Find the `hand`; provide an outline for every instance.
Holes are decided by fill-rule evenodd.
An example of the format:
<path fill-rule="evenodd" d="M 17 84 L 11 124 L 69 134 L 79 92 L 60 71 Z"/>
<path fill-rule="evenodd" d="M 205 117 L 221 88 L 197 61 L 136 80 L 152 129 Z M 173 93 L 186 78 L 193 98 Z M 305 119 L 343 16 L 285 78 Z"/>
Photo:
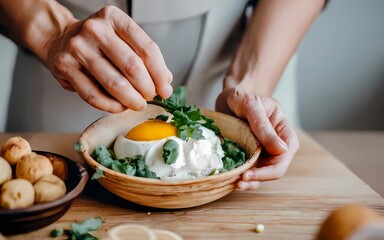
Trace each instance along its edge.
<path fill-rule="evenodd" d="M 257 162 L 255 167 L 244 172 L 241 179 L 237 183 L 237 188 L 242 190 L 251 189 L 256 189 L 261 186 L 261 182 L 279 179 L 284 176 L 293 158 L 299 147 L 299 143 L 297 135 L 292 127 L 285 118 L 278 103 L 275 99 L 268 97 L 261 97 L 252 93 L 248 93 L 235 88 L 226 88 L 218 97 L 216 103 L 216 110 L 225 113 L 234 115 L 248 122 L 253 132 L 263 146 L 262 152 Z"/>
<path fill-rule="evenodd" d="M 84 101 L 98 109 L 114 113 L 130 108 L 134 110 L 143 110 L 146 106 L 146 100 L 152 100 L 154 96 L 159 95 L 163 98 L 168 98 L 172 93 L 172 88 L 170 84 L 173 76 L 166 66 L 165 62 L 159 48 L 141 28 L 127 15 L 119 9 L 113 6 L 109 6 L 104 8 L 82 21 L 75 20 L 65 28 L 64 33 L 47 42 L 47 65 L 53 75 L 65 90 L 77 92 Z"/>

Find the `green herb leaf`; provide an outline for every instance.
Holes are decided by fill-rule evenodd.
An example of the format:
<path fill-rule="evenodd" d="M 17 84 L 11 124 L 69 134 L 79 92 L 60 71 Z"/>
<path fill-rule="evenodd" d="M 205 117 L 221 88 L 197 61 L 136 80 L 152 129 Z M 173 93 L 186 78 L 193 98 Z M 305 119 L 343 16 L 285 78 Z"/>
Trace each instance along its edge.
<path fill-rule="evenodd" d="M 149 103 L 158 105 L 162 107 L 167 111 L 173 115 L 173 119 L 169 122 L 177 127 L 178 131 L 178 137 L 184 140 L 188 140 L 190 138 L 197 139 L 203 139 L 202 132 L 198 127 L 203 126 L 213 131 L 220 136 L 220 131 L 218 127 L 214 124 L 214 120 L 202 115 L 200 109 L 195 106 L 185 106 L 186 98 L 186 91 L 184 87 L 177 87 L 174 91 L 171 97 L 165 100 L 161 99 L 161 97 L 154 97 L 153 101 L 149 101 Z"/>
<path fill-rule="evenodd" d="M 100 164 L 108 168 L 110 168 L 113 162 L 114 161 L 112 157 L 113 157 L 109 150 L 106 147 L 106 146 L 101 145 L 95 149 L 95 153 L 96 159 Z"/>
<path fill-rule="evenodd" d="M 104 173 L 102 169 L 96 168 L 96 170 L 93 174 L 91 178 L 91 180 L 96 180 L 101 178 L 104 177 Z"/>
<path fill-rule="evenodd" d="M 223 162 L 223 169 L 227 171 L 232 170 L 232 169 L 241 165 L 246 161 L 246 157 L 245 152 L 238 144 L 224 137 L 224 141 L 222 145 L 223 150 L 225 154 L 225 155 L 222 160 Z"/>
<path fill-rule="evenodd" d="M 60 228 L 62 229 L 54 229 L 50 232 L 50 236 L 53 237 L 58 237 L 63 235 L 64 233 L 64 229 Z"/>
<path fill-rule="evenodd" d="M 154 118 L 160 120 L 161 120 L 165 122 L 168 121 L 169 117 L 170 116 L 164 115 L 159 115 Z"/>
<path fill-rule="evenodd" d="M 169 165 L 170 165 L 176 162 L 177 158 L 179 155 L 179 145 L 176 141 L 171 139 L 172 140 L 167 140 L 163 146 L 163 158 L 165 163 Z"/>
<path fill-rule="evenodd" d="M 74 234 L 76 238 L 74 239 L 96 239 L 96 238 L 88 233 L 91 231 L 95 231 L 99 229 L 103 222 L 103 219 L 100 217 L 96 217 L 98 218 L 89 218 L 86 220 L 80 223 L 73 223 L 71 224 L 72 234 L 72 238 Z"/>

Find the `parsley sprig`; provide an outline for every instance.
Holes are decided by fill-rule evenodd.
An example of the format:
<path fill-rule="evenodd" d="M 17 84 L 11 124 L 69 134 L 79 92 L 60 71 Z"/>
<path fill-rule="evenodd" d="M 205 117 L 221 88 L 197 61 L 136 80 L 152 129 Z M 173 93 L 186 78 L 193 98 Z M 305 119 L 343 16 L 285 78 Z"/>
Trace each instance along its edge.
<path fill-rule="evenodd" d="M 71 223 L 71 229 L 55 229 L 51 231 L 51 237 L 59 237 L 65 234 L 66 235 L 68 236 L 68 239 L 75 240 L 97 240 L 98 238 L 93 235 L 89 232 L 96 231 L 99 229 L 103 222 L 103 220 L 100 216 L 96 218 L 89 218 L 84 221 L 79 223 L 75 222 Z"/>
<path fill-rule="evenodd" d="M 126 174 L 132 176 L 134 176 L 157 179 L 157 175 L 152 171 L 148 169 L 145 163 L 144 157 L 142 155 L 138 155 L 133 157 L 129 157 L 122 159 L 117 159 L 113 151 L 109 149 L 104 145 L 100 145 L 100 146 L 96 148 L 93 157 L 103 166 L 118 172 Z M 96 180 L 104 176 L 103 171 L 97 168 L 91 179 Z"/>
<path fill-rule="evenodd" d="M 193 105 L 189 106 L 186 105 L 186 92 L 185 87 L 176 87 L 171 97 L 167 99 L 163 99 L 157 95 L 153 101 L 149 101 L 149 103 L 163 107 L 165 110 L 173 115 L 173 117 L 170 122 L 171 124 L 175 125 L 178 130 L 178 137 L 184 140 L 191 138 L 198 140 L 204 138 L 200 126 L 203 126 L 211 130 L 220 137 L 220 129 L 214 124 L 214 120 L 205 116 L 201 114 L 201 112 L 199 108 Z M 155 118 L 165 121 L 168 121 L 168 117 L 164 115 L 159 115 Z"/>

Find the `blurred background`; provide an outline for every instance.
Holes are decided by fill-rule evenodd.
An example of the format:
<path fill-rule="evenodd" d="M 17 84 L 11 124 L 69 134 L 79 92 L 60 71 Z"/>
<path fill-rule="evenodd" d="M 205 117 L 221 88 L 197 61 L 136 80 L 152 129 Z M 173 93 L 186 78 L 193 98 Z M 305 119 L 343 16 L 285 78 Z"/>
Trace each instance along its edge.
<path fill-rule="evenodd" d="M 297 88 L 301 127 L 310 134 L 378 192 L 384 197 L 383 178 L 380 173 L 384 167 L 384 155 L 383 140 L 384 120 L 384 19 L 384 0 L 330 0 L 330 3 L 308 32 L 298 50 Z M 7 107 L 16 48 L 14 44 L 0 35 L 0 131 L 4 131 Z"/>

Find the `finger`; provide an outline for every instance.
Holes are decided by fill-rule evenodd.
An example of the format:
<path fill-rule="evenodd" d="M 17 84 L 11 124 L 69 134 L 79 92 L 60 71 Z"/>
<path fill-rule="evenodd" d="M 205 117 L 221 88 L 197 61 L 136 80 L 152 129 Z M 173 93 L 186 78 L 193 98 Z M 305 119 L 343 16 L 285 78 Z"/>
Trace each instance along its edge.
<path fill-rule="evenodd" d="M 238 190 L 255 190 L 261 187 L 262 183 L 257 181 L 252 181 L 246 182 L 248 181 L 241 181 L 241 180 L 237 182 L 236 186 Z"/>
<path fill-rule="evenodd" d="M 72 69 L 71 74 L 67 78 L 71 80 L 73 88 L 83 100 L 92 106 L 98 109 L 112 113 L 117 113 L 122 111 L 126 109 L 120 102 L 113 98 L 109 96 L 104 94 L 94 83 L 94 82 L 78 69 Z"/>
<path fill-rule="evenodd" d="M 64 79 L 60 78 L 56 78 L 60 84 L 64 89 L 68 91 L 75 92 L 74 88 L 73 88 L 71 83 L 68 81 Z"/>
<path fill-rule="evenodd" d="M 90 37 L 96 40 L 99 48 L 130 82 L 135 89 L 147 100 L 152 100 L 156 95 L 156 91 L 154 83 L 145 66 L 142 59 L 123 41 L 114 32 L 111 25 L 97 20 L 91 19 L 84 22 L 84 29 Z"/>
<path fill-rule="evenodd" d="M 274 155 L 280 154 L 288 149 L 287 144 L 280 138 L 267 115 L 266 111 L 261 100 L 259 96 L 252 95 L 250 96 L 248 95 L 245 100 L 245 104 L 246 104 L 245 108 L 250 110 L 245 113 L 248 121 L 252 130 L 263 146 L 268 153 Z"/>
<path fill-rule="evenodd" d="M 146 106 L 146 101 L 141 95 L 119 71 L 108 61 L 94 49 L 81 38 L 76 38 L 71 40 L 70 45 L 69 51 L 73 54 L 94 78 L 103 86 L 105 90 L 109 93 L 117 100 L 126 107 L 135 110 L 143 110 Z M 78 85 L 77 88 L 81 89 L 81 86 Z M 77 87 L 73 86 L 75 89 Z"/>
<path fill-rule="evenodd" d="M 115 30 L 117 35 L 125 41 L 142 59 L 156 87 L 157 93 L 163 98 L 168 98 L 172 93 L 172 88 L 170 84 L 172 81 L 173 77 L 166 64 L 162 54 L 159 48 L 149 36 L 145 33 L 143 29 L 121 10 L 114 7 L 108 7 L 103 9 L 100 13 L 102 16 L 112 20 L 111 22 L 112 26 Z"/>
<path fill-rule="evenodd" d="M 278 179 L 284 176 L 297 150 L 295 147 L 293 147 L 286 151 L 282 154 L 275 156 L 270 156 L 265 165 L 259 168 L 252 168 L 243 173 L 242 178 L 243 181 L 269 181 Z"/>

